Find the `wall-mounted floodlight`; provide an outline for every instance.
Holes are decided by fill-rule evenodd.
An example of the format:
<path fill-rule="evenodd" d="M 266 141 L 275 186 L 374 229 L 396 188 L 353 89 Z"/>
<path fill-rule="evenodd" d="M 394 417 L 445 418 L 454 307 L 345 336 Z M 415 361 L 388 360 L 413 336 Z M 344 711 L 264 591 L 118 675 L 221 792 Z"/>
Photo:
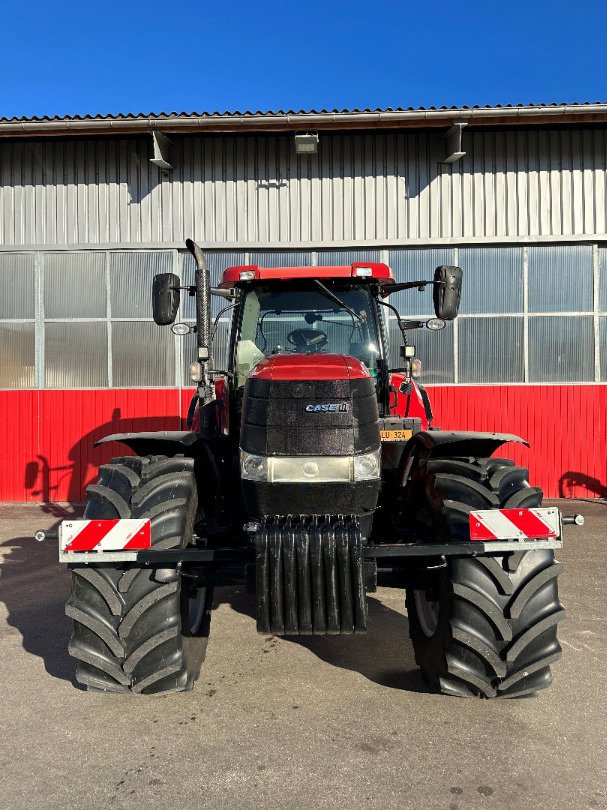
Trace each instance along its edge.
<path fill-rule="evenodd" d="M 442 163 L 453 163 L 464 157 L 466 153 L 462 145 L 462 134 L 464 127 L 468 124 L 465 122 L 455 122 L 450 128 L 444 136 L 446 143 L 446 155 Z"/>
<path fill-rule="evenodd" d="M 319 138 L 317 133 L 307 133 L 305 134 L 296 134 L 294 139 L 295 143 L 295 150 L 297 154 L 316 154 L 318 150 L 318 146 Z"/>
<path fill-rule="evenodd" d="M 153 151 L 154 155 L 149 161 L 163 170 L 172 170 L 173 167 L 170 161 L 169 154 L 172 141 L 162 133 L 155 129 L 151 131 L 153 146 Z"/>

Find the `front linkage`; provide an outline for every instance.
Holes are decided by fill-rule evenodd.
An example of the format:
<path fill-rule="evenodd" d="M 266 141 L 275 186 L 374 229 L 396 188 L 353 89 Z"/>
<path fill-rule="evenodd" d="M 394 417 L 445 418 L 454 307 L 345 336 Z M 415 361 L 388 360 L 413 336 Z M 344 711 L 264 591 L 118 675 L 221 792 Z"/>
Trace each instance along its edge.
<path fill-rule="evenodd" d="M 128 550 L 114 549 L 106 544 L 104 550 L 87 549 L 76 552 L 65 549 L 64 531 L 66 526 L 71 531 L 85 525 L 88 521 L 69 520 L 62 523 L 57 530 L 38 530 L 33 537 L 40 542 L 47 540 L 59 541 L 59 561 L 63 563 L 85 565 L 103 562 L 120 563 L 136 563 L 147 566 L 170 564 L 213 563 L 220 568 L 236 564 L 249 564 L 254 562 L 256 543 L 246 547 L 216 547 L 196 546 L 167 550 L 154 550 L 148 547 L 138 549 L 133 546 Z M 384 558 L 402 558 L 469 557 L 562 548 L 563 543 L 562 528 L 555 537 L 537 539 L 523 538 L 499 539 L 488 541 L 465 541 L 454 543 L 369 543 L 363 546 L 362 552 L 365 559 L 373 561 Z M 565 516 L 556 510 L 550 510 L 557 512 L 561 526 L 569 525 L 584 526 L 583 516 L 579 514 Z M 297 526 L 296 519 L 289 515 L 266 518 L 263 525 L 283 525 L 288 520 Z M 105 532 L 104 521 L 97 521 L 100 531 Z M 323 515 L 317 515 L 319 525 L 328 518 Z M 258 524 L 247 523 L 245 528 L 249 530 Z M 259 529 L 255 529 L 253 537 L 257 539 Z M 305 521 L 311 521 L 310 516 L 305 516 Z"/>
<path fill-rule="evenodd" d="M 254 591 L 257 597 L 257 632 L 285 635 L 365 632 L 367 628 L 366 592 L 376 590 L 377 568 L 407 566 L 407 560 L 423 570 L 425 560 L 433 570 L 448 558 L 476 558 L 562 548 L 563 525 L 584 525 L 582 515 L 563 516 L 556 508 L 534 510 L 536 520 L 546 519 L 544 537 L 528 537 L 511 522 L 511 533 L 518 537 L 505 537 L 503 527 L 508 521 L 507 512 L 494 509 L 470 514 L 471 540 L 442 543 L 412 542 L 404 543 L 364 541 L 356 516 L 276 516 L 245 524 L 248 543 L 238 547 L 196 545 L 156 550 L 150 546 L 150 520 L 64 520 L 56 531 L 36 531 L 36 540 L 59 540 L 59 561 L 75 567 L 102 563 L 134 564 L 148 568 L 172 566 L 180 573 L 187 573 L 190 566 L 210 565 L 218 575 L 223 569 L 233 571 L 234 567 L 254 566 L 256 571 Z M 527 510 L 515 510 L 525 520 Z"/>

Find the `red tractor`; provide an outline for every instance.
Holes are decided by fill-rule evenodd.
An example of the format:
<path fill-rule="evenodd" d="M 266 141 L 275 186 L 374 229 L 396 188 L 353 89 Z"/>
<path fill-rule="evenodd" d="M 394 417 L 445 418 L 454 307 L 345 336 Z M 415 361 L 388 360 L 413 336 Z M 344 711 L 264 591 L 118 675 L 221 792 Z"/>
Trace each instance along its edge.
<path fill-rule="evenodd" d="M 195 287 L 183 288 L 176 274 L 157 275 L 153 287 L 153 316 L 158 325 L 174 324 L 182 289 L 196 297 L 196 327 L 175 323 L 176 334 L 196 331 L 197 353 L 191 372 L 197 386 L 188 417 L 188 431 L 111 435 L 100 441 L 126 444 L 136 455 L 121 456 L 100 467 L 98 483 L 89 487 L 84 520 L 64 521 L 59 530 L 60 559 L 71 567 L 74 587 L 66 611 L 75 624 L 68 652 L 77 659 L 77 679 L 89 688 L 102 691 L 152 693 L 191 689 L 199 673 L 209 624 L 212 588 L 226 569 L 239 569 L 256 599 L 258 632 L 278 635 L 359 633 L 367 630 L 367 593 L 376 589 L 378 570 L 396 572 L 404 584 L 411 637 L 417 662 L 428 687 L 446 694 L 481 697 L 521 697 L 551 684 L 550 664 L 562 654 L 555 631 L 564 612 L 558 598 L 555 550 L 562 545 L 562 523 L 580 520 L 542 506 L 542 490 L 529 485 L 527 470 L 493 454 L 505 443 L 524 440 L 507 434 L 447 431 L 434 427 L 428 395 L 415 378 L 420 365 L 406 336 L 415 328 L 439 329 L 457 315 L 463 271 L 456 267 L 438 267 L 432 280 L 396 283 L 388 265 L 356 262 L 350 266 L 279 268 L 248 266 L 226 268 L 219 288 L 213 290 L 201 248 L 187 240 L 196 263 Z M 387 299 L 398 290 L 432 287 L 436 317 L 427 321 L 403 320 Z M 213 328 L 210 301 L 213 294 L 222 296 L 233 314 L 226 369 L 215 370 L 212 360 Z M 395 316 L 402 334 L 399 368 L 390 368 L 386 308 Z"/>

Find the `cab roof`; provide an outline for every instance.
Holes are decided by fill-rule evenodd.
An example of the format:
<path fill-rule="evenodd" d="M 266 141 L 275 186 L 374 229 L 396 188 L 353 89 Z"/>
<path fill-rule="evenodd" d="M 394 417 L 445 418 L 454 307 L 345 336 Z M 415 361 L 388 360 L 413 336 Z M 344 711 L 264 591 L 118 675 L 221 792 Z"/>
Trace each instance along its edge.
<path fill-rule="evenodd" d="M 382 284 L 394 283 L 394 276 L 389 266 L 383 263 L 373 262 L 356 262 L 350 265 L 336 266 L 272 267 L 268 268 L 257 265 L 246 265 L 230 267 L 224 270 L 220 286 L 222 288 L 228 288 L 254 281 L 273 280 L 326 279 L 358 279 L 362 280 L 372 278 Z"/>

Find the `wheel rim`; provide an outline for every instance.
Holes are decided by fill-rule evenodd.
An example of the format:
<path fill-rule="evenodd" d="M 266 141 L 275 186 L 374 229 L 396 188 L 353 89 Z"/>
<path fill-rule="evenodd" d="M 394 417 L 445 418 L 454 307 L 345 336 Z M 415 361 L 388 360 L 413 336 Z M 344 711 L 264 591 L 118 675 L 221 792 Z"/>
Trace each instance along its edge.
<path fill-rule="evenodd" d="M 425 591 L 420 590 L 416 590 L 414 596 L 417 615 L 421 628 L 425 635 L 429 638 L 433 636 L 436 630 L 438 624 L 439 608 L 439 602 L 428 599 Z"/>

